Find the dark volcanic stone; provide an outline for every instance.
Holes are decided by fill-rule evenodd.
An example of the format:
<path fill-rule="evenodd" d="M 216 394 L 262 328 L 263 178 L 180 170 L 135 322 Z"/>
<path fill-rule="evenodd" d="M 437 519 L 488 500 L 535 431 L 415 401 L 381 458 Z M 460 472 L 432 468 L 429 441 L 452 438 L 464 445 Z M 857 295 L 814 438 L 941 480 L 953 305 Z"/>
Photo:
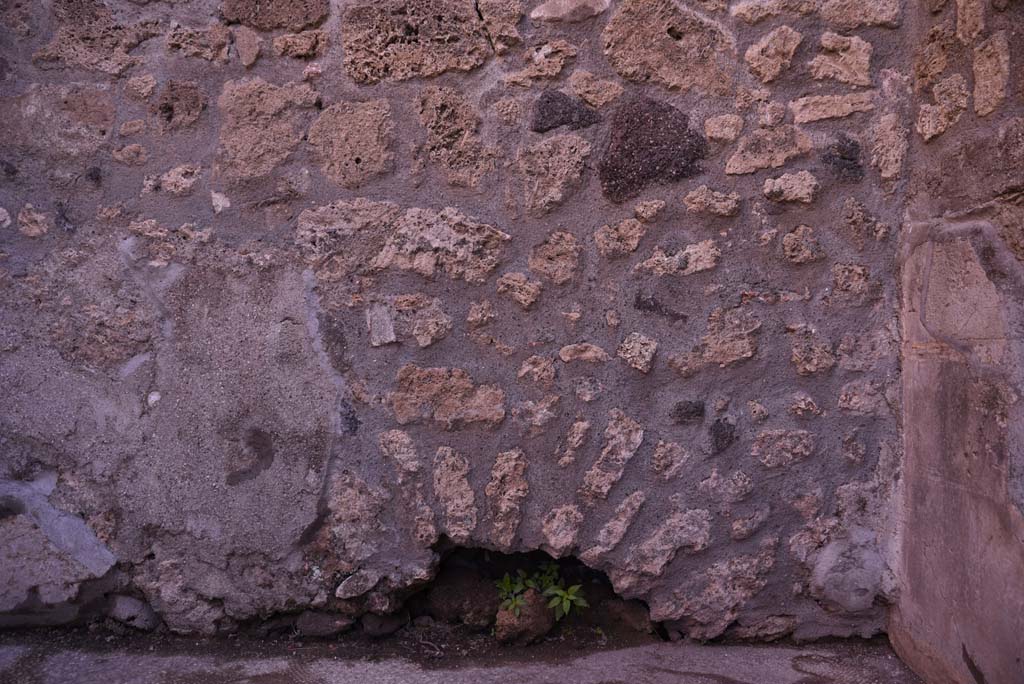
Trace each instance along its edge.
<path fill-rule="evenodd" d="M 709 432 L 711 440 L 711 448 L 713 454 L 718 454 L 722 452 L 737 441 L 736 428 L 734 424 L 726 419 L 718 418 L 711 426 Z"/>
<path fill-rule="evenodd" d="M 329 13 L 329 0 L 223 0 L 220 13 L 228 23 L 241 23 L 263 31 L 281 28 L 297 31 L 322 23 Z"/>
<path fill-rule="evenodd" d="M 613 202 L 619 203 L 636 196 L 650 183 L 667 183 L 694 176 L 703 171 L 698 161 L 706 156 L 707 144 L 703 135 L 689 128 L 688 115 L 666 103 L 642 97 L 630 100 L 619 106 L 612 119 L 609 138 L 598 167 L 603 194 Z"/>
<path fill-rule="evenodd" d="M 671 417 L 674 422 L 678 424 L 700 419 L 705 415 L 705 405 L 703 401 L 699 400 L 684 400 L 676 403 L 671 410 Z"/>
<path fill-rule="evenodd" d="M 645 313 L 651 313 L 662 316 L 674 321 L 681 321 L 685 322 L 688 318 L 687 315 L 667 306 L 652 293 L 641 291 L 637 291 L 634 300 L 634 307 L 638 310 Z"/>
<path fill-rule="evenodd" d="M 388 636 L 408 624 L 410 617 L 407 611 L 403 610 L 398 613 L 386 615 L 379 615 L 368 613 L 363 615 L 360 622 L 364 633 L 371 638 L 380 638 Z"/>
<path fill-rule="evenodd" d="M 823 161 L 830 166 L 834 175 L 841 180 L 854 182 L 862 180 L 864 176 L 864 170 L 860 160 L 860 143 L 844 133 L 840 133 L 835 142 L 830 145 L 822 155 Z"/>
<path fill-rule="evenodd" d="M 546 132 L 562 126 L 567 126 L 571 129 L 576 130 L 588 127 L 600 121 L 600 115 L 593 109 L 587 106 L 580 100 L 559 91 L 550 89 L 543 91 L 536 101 L 529 130 L 540 133 Z"/>

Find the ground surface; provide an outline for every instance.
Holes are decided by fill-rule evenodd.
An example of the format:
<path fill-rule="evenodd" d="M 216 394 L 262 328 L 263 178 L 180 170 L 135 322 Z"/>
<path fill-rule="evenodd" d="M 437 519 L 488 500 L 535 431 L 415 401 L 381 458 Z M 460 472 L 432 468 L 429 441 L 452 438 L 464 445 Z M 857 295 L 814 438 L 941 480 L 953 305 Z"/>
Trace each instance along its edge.
<path fill-rule="evenodd" d="M 376 684 L 459 684 L 571 682 L 605 684 L 921 684 L 919 680 L 904 667 L 883 640 L 820 643 L 811 645 L 702 645 L 659 642 L 621 648 L 580 647 L 571 640 L 552 640 L 529 648 L 500 648 L 491 639 L 436 645 L 411 628 L 392 639 L 376 642 L 357 639 L 329 642 L 226 640 L 202 641 L 181 638 L 96 636 L 77 632 L 39 632 L 0 635 L 0 682 L 26 684 L 314 684 L 369 682 Z"/>

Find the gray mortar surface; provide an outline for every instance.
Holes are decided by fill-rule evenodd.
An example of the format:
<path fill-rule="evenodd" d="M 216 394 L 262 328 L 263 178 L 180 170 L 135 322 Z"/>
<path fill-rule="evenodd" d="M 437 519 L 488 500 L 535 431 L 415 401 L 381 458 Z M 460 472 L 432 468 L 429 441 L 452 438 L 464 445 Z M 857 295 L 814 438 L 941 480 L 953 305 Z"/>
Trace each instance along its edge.
<path fill-rule="evenodd" d="M 0 640 L 0 681 L 33 684 L 205 684 L 335 684 L 347 683 L 402 684 L 485 684 L 563 682 L 574 684 L 836 684 L 920 684 L 883 642 L 825 642 L 811 646 L 656 644 L 620 649 L 568 652 L 556 643 L 525 650 L 505 649 L 483 656 L 462 657 L 450 654 L 428 657 L 433 651 L 426 647 L 404 655 L 371 653 L 357 647 L 341 648 L 339 644 L 235 641 L 197 643 L 189 639 L 154 639 L 146 637 L 111 641 L 90 637 L 54 638 L 48 641 L 22 637 Z"/>

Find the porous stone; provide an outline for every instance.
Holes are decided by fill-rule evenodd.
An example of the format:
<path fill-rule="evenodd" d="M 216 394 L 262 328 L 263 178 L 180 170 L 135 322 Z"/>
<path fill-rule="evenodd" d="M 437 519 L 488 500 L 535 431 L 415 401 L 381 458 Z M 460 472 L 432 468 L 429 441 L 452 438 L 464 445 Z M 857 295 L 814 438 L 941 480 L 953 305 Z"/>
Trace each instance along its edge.
<path fill-rule="evenodd" d="M 483 65 L 491 51 L 488 35 L 472 0 L 416 0 L 410 3 L 403 0 L 360 0 L 346 5 L 341 18 L 341 39 L 344 56 L 343 65 L 348 76 L 360 84 L 371 84 L 383 81 L 397 81 L 434 76 L 449 71 L 469 71 Z"/>
<path fill-rule="evenodd" d="M 542 284 L 538 281 L 529 280 L 528 276 L 519 272 L 510 272 L 500 277 L 497 282 L 497 290 L 499 294 L 505 294 L 518 304 L 522 309 L 528 309 L 537 301 L 542 291 Z"/>
<path fill-rule="evenodd" d="M 668 204 L 663 200 L 645 200 L 637 203 L 634 207 L 634 218 L 642 223 L 650 223 L 654 222 L 665 208 Z"/>
<path fill-rule="evenodd" d="M 726 163 L 725 172 L 729 174 L 749 174 L 761 169 L 779 168 L 791 159 L 802 156 L 812 149 L 811 139 L 797 127 L 788 125 L 781 125 L 776 127 L 758 129 L 741 138 L 735 151 Z"/>
<path fill-rule="evenodd" d="M 840 409 L 858 415 L 879 415 L 888 411 L 888 404 L 882 387 L 875 381 L 868 379 L 857 379 L 847 383 L 841 388 L 838 399 L 837 404 Z"/>
<path fill-rule="evenodd" d="M 683 376 L 688 377 L 698 372 L 705 366 L 713 364 L 723 368 L 753 357 L 756 353 L 758 348 L 756 335 L 761 326 L 761 322 L 740 307 L 728 309 L 718 308 L 709 314 L 707 331 L 698 344 L 688 353 L 670 356 L 669 365 Z"/>
<path fill-rule="evenodd" d="M 698 484 L 698 489 L 723 506 L 723 510 L 730 510 L 730 505 L 744 500 L 750 495 L 754 488 L 753 482 L 749 475 L 741 471 L 734 471 L 726 475 L 720 474 L 717 468 L 712 468 L 710 475 Z"/>
<path fill-rule="evenodd" d="M 721 635 L 734 620 L 743 606 L 766 586 L 769 574 L 774 566 L 778 539 L 773 537 L 762 541 L 758 553 L 733 557 L 716 563 L 705 570 L 692 574 L 673 594 L 674 601 L 665 606 L 652 606 L 652 619 L 681 618 L 689 636 L 699 640 L 711 639 Z"/>
<path fill-rule="evenodd" d="M 684 196 L 684 202 L 689 212 L 709 214 L 722 217 L 729 217 L 734 216 L 739 212 L 740 204 L 740 195 L 735 192 L 727 193 L 711 190 L 707 185 L 703 185 Z"/>
<path fill-rule="evenodd" d="M 535 101 L 530 127 L 533 132 L 543 133 L 564 126 L 574 130 L 586 128 L 599 122 L 601 116 L 595 111 L 578 100 L 557 90 L 545 89 Z"/>
<path fill-rule="evenodd" d="M 559 354 L 559 358 L 565 363 L 569 363 L 579 361 L 590 363 L 599 363 L 608 361 L 610 358 L 607 353 L 601 348 L 590 343 L 577 343 L 561 347 Z"/>
<path fill-rule="evenodd" d="M 485 426 L 493 427 L 501 423 L 505 416 L 505 394 L 499 387 L 491 385 L 476 385 L 466 371 L 456 368 L 422 368 L 409 363 L 398 370 L 396 378 L 397 386 L 390 401 L 397 422 L 402 425 L 425 420 L 433 420 L 446 430 L 450 430 L 473 423 L 481 423 Z"/>
<path fill-rule="evenodd" d="M 451 185 L 475 188 L 485 174 L 494 168 L 495 150 L 483 145 L 478 134 L 480 119 L 476 109 L 456 89 L 431 86 L 422 91 L 419 100 L 419 120 L 427 130 L 425 149 L 429 158 L 442 166 Z"/>
<path fill-rule="evenodd" d="M 387 463 L 392 466 L 397 477 L 399 496 L 406 510 L 407 519 L 406 524 L 413 540 L 420 548 L 428 548 L 437 543 L 439 536 L 434 511 L 426 502 L 424 491 L 424 480 L 422 472 L 425 464 L 419 455 L 414 442 L 408 433 L 400 430 L 388 430 L 378 435 L 378 446 Z"/>
<path fill-rule="evenodd" d="M 520 367 L 517 373 L 517 379 L 529 378 L 533 382 L 543 387 L 547 387 L 552 384 L 556 376 L 556 372 L 553 358 L 547 356 L 533 355 L 525 360 Z"/>
<path fill-rule="evenodd" d="M 428 209 L 414 208 L 407 210 L 393 222 L 386 241 L 370 263 L 370 268 L 374 270 L 390 268 L 411 271 L 430 278 L 439 270 L 452 279 L 475 283 L 481 283 L 499 264 L 503 243 L 511 239 L 509 235 L 489 225 L 476 222 L 449 206 L 439 212 Z"/>
<path fill-rule="evenodd" d="M 443 523 L 446 533 L 455 543 L 466 544 L 477 527 L 477 511 L 474 492 L 469 482 L 470 465 L 467 459 L 450 447 L 439 447 L 434 458 L 433 469 L 433 492 L 442 505 Z"/>
<path fill-rule="evenodd" d="M 794 120 L 797 124 L 836 118 L 842 118 L 858 112 L 867 112 L 873 110 L 875 95 L 874 90 L 843 95 L 806 96 L 790 102 L 789 107 L 794 116 Z"/>
<path fill-rule="evenodd" d="M 808 376 L 826 372 L 832 369 L 837 362 L 830 342 L 812 333 L 801 332 L 796 335 L 791 348 L 791 360 L 795 367 L 798 374 L 802 376 Z"/>
<path fill-rule="evenodd" d="M 159 188 L 173 196 L 180 197 L 189 195 L 200 177 L 202 168 L 195 164 L 183 164 L 171 169 L 160 176 Z"/>
<path fill-rule="evenodd" d="M 782 242 L 783 254 L 788 261 L 795 264 L 804 264 L 820 260 L 825 256 L 815 235 L 815 230 L 811 226 L 801 225 L 795 228 L 784 236 Z"/>
<path fill-rule="evenodd" d="M 312 30 L 291 34 L 285 34 L 275 37 L 272 44 L 275 54 L 280 57 L 287 57 L 301 59 L 311 59 L 321 56 L 326 49 L 328 41 L 326 32 L 321 30 Z"/>
<path fill-rule="evenodd" d="M 639 371 L 646 374 L 650 371 L 657 348 L 657 341 L 638 332 L 633 332 L 622 341 L 616 353 L 626 364 Z"/>
<path fill-rule="evenodd" d="M 262 41 L 258 33 L 247 27 L 243 26 L 236 26 L 232 30 L 234 48 L 242 65 L 247 68 L 255 64 L 259 57 L 261 52 Z"/>
<path fill-rule="evenodd" d="M 577 55 L 578 48 L 564 40 L 560 39 L 538 45 L 529 50 L 525 56 L 526 66 L 522 69 L 506 76 L 504 82 L 508 85 L 513 85 L 523 87 L 530 87 L 535 81 L 553 79 L 559 75 L 567 63 Z"/>
<path fill-rule="evenodd" d="M 843 30 L 850 30 L 867 26 L 878 26 L 892 28 L 898 27 L 901 22 L 901 5 L 900 0 L 874 0 L 870 2 L 859 2 L 855 0 L 824 0 L 820 6 L 819 13 L 825 21 L 836 28 Z"/>
<path fill-rule="evenodd" d="M 125 83 L 125 92 L 130 98 L 141 101 L 145 101 L 152 95 L 155 90 L 157 83 L 155 76 L 151 74 L 144 74 L 129 78 Z"/>
<path fill-rule="evenodd" d="M 307 138 L 315 158 L 328 178 L 346 188 L 355 188 L 388 171 L 393 155 L 390 151 L 393 126 L 389 101 L 382 99 L 363 102 L 339 102 L 324 109 L 310 127 Z"/>
<path fill-rule="evenodd" d="M 277 87 L 259 78 L 226 82 L 217 103 L 222 121 L 218 151 L 218 169 L 227 179 L 244 180 L 265 176 L 287 159 L 303 139 L 306 122 L 304 111 L 313 108 L 319 96 L 308 84 L 293 83 Z"/>
<path fill-rule="evenodd" d="M 130 52 L 146 41 L 162 33 L 158 21 L 146 21 L 133 24 L 124 24 L 116 21 L 110 9 L 101 3 L 69 3 L 64 6 L 56 6 L 55 13 L 60 22 L 51 41 L 32 56 L 32 62 L 42 67 L 79 68 L 116 76 L 123 74 L 132 67 L 140 62 L 139 58 L 131 56 Z M 88 16 L 67 16 L 69 8 L 73 12 L 77 9 L 83 11 Z"/>
<path fill-rule="evenodd" d="M 759 432 L 751 448 L 751 456 L 756 459 L 764 466 L 769 469 L 789 466 L 805 460 L 814 454 L 815 448 L 815 441 L 812 433 L 805 430 L 795 430 L 774 429 Z"/>
<path fill-rule="evenodd" d="M 616 224 L 603 226 L 595 232 L 594 239 L 599 253 L 606 258 L 612 258 L 624 256 L 635 251 L 647 230 L 646 226 L 640 221 L 636 219 L 626 219 Z"/>
<path fill-rule="evenodd" d="M 575 545 L 580 526 L 583 521 L 583 515 L 575 504 L 568 504 L 553 509 L 545 516 L 542 522 L 542 533 L 545 539 L 544 549 L 554 557 L 562 557 L 571 551 Z"/>
<path fill-rule="evenodd" d="M 909 131 L 897 113 L 887 113 L 879 117 L 872 127 L 871 132 L 872 147 L 871 152 L 871 163 L 878 169 L 881 179 L 888 181 L 899 178 L 909 145 Z"/>
<path fill-rule="evenodd" d="M 788 26 L 783 25 L 774 29 L 748 48 L 744 56 L 745 61 L 753 73 L 763 82 L 767 83 L 775 80 L 790 64 L 797 48 L 802 41 L 802 37 L 800 33 Z"/>
<path fill-rule="evenodd" d="M 655 448 L 652 460 L 652 467 L 661 479 L 667 481 L 678 477 L 688 465 L 694 456 L 679 443 L 660 441 Z"/>
<path fill-rule="evenodd" d="M 623 87 L 613 80 L 603 79 L 590 72 L 582 70 L 576 70 L 570 76 L 568 80 L 569 85 L 575 95 L 591 106 L 599 109 L 613 102 L 621 96 L 624 91 Z"/>
<path fill-rule="evenodd" d="M 1010 57 L 1009 40 L 1005 31 L 998 31 L 974 48 L 972 65 L 974 78 L 974 110 L 980 116 L 985 116 L 995 111 L 1005 100 L 1010 74 Z"/>
<path fill-rule="evenodd" d="M 916 125 L 917 132 L 927 141 L 943 133 L 951 126 L 958 121 L 968 104 L 969 96 L 965 79 L 959 74 L 955 74 L 937 82 L 933 89 L 934 104 L 922 104 L 919 109 Z"/>
<path fill-rule="evenodd" d="M 639 271 L 647 271 L 656 276 L 685 276 L 713 269 L 717 264 L 721 254 L 714 240 L 706 240 L 699 243 L 688 245 L 683 249 L 672 253 L 667 253 L 659 247 L 655 248 L 650 258 L 636 266 L 634 270 Z"/>
<path fill-rule="evenodd" d="M 573 280 L 579 265 L 579 258 L 581 247 L 573 234 L 562 231 L 555 231 L 544 242 L 534 247 L 531 251 L 528 263 L 530 271 L 544 277 L 559 285 L 565 284 Z"/>
<path fill-rule="evenodd" d="M 419 347 L 425 348 L 446 337 L 452 328 L 452 318 L 444 311 L 441 299 L 422 294 L 406 294 L 387 298 L 387 305 L 397 336 L 414 339 Z"/>
<path fill-rule="evenodd" d="M 662 575 L 666 567 L 680 551 L 695 553 L 702 551 L 710 544 L 710 512 L 705 509 L 690 509 L 671 514 L 645 539 L 629 549 L 622 567 L 611 570 L 610 575 L 613 585 L 618 593 L 640 591 L 649 586 L 652 581 Z"/>
<path fill-rule="evenodd" d="M 956 36 L 963 45 L 971 45 L 984 29 L 985 21 L 985 4 L 979 0 L 956 0 Z"/>
<path fill-rule="evenodd" d="M 561 400 L 560 396 L 556 394 L 549 394 L 538 400 L 526 400 L 519 403 L 513 408 L 512 413 L 514 420 L 524 428 L 527 436 L 533 437 L 543 434 L 550 423 L 558 417 L 557 407 Z"/>
<path fill-rule="evenodd" d="M 705 120 L 704 127 L 705 135 L 707 139 L 715 142 L 728 143 L 733 142 L 738 138 L 743 126 L 743 118 L 735 114 L 724 114 L 711 117 Z"/>
<path fill-rule="evenodd" d="M 604 52 L 612 66 L 625 79 L 640 82 L 652 82 L 670 89 L 687 91 L 693 88 L 708 94 L 721 95 L 729 93 L 734 87 L 735 42 L 733 37 L 719 24 L 671 0 L 624 0 L 617 4 L 615 12 L 602 33 Z"/>
<path fill-rule="evenodd" d="M 535 21 L 566 22 L 579 22 L 598 15 L 606 11 L 611 4 L 611 0 L 546 0 L 531 11 L 530 18 Z"/>
<path fill-rule="evenodd" d="M 149 158 L 148 151 L 144 146 L 134 143 L 115 149 L 111 154 L 112 158 L 119 163 L 128 166 L 141 166 L 147 163 Z"/>
<path fill-rule="evenodd" d="M 205 29 L 193 29 L 182 26 L 175 27 L 167 34 L 166 43 L 168 50 L 179 52 L 183 55 L 213 61 L 225 62 L 228 58 L 231 33 L 228 28 L 220 24 L 215 24 Z"/>
<path fill-rule="evenodd" d="M 581 560 L 589 564 L 593 564 L 599 561 L 603 556 L 616 548 L 625 536 L 646 500 L 646 495 L 641 491 L 635 491 L 624 498 L 616 508 L 612 516 L 600 529 L 595 540 L 595 544 L 581 553 Z"/>
<path fill-rule="evenodd" d="M 541 216 L 550 212 L 565 201 L 570 195 L 578 189 L 586 166 L 585 162 L 591 151 L 591 144 L 576 134 L 560 134 L 540 141 L 521 151 L 516 163 L 525 185 L 525 199 L 528 210 L 535 216 Z"/>
<path fill-rule="evenodd" d="M 509 549 L 513 544 L 521 519 L 521 507 L 530 490 L 526 475 L 527 462 L 524 452 L 518 448 L 498 454 L 491 473 L 491 477 L 485 489 L 491 520 L 490 540 L 498 549 Z"/>
<path fill-rule="evenodd" d="M 297 31 L 319 24 L 325 20 L 330 10 L 329 0 L 223 0 L 220 9 L 221 16 L 229 23 L 240 23 L 262 31 L 267 31 L 280 28 Z"/>
<path fill-rule="evenodd" d="M 32 204 L 26 203 L 18 215 L 18 229 L 21 234 L 33 238 L 40 237 L 48 233 L 54 229 L 55 225 L 53 217 L 43 212 L 38 211 Z"/>
<path fill-rule="evenodd" d="M 599 456 L 584 476 L 583 481 L 579 489 L 579 496 L 584 503 L 593 505 L 596 501 L 607 499 L 609 492 L 622 476 L 625 467 L 633 457 L 643 441 L 644 431 L 641 424 L 629 417 L 621 410 L 616 408 L 609 411 L 607 424 L 604 433 L 604 445 Z"/>
<path fill-rule="evenodd" d="M 802 171 L 794 173 L 788 173 L 778 177 L 765 179 L 762 190 L 764 196 L 772 201 L 781 202 L 797 202 L 807 204 L 813 203 L 820 186 L 815 176 L 809 171 Z"/>
<path fill-rule="evenodd" d="M 152 112 L 157 117 L 161 132 L 167 132 L 178 131 L 191 128 L 195 125 L 206 106 L 206 98 L 195 81 L 169 80 L 161 89 L 157 100 L 152 108 Z"/>
<path fill-rule="evenodd" d="M 871 84 L 870 64 L 874 46 L 857 36 L 846 36 L 827 31 L 822 34 L 820 41 L 822 52 L 808 64 L 813 78 L 819 80 L 830 79 L 858 86 L 867 86 Z"/>
<path fill-rule="evenodd" d="M 604 195 L 613 202 L 620 203 L 636 196 L 648 185 L 673 182 L 701 173 L 700 160 L 707 155 L 707 143 L 701 134 L 689 128 L 689 116 L 667 103 L 639 96 L 619 105 L 612 118 L 609 139 L 598 165 L 598 173 Z"/>
<path fill-rule="evenodd" d="M 557 464 L 561 467 L 565 467 L 575 462 L 575 456 L 578 451 L 585 443 L 589 434 L 589 430 L 591 426 L 588 421 L 578 421 L 574 422 L 568 431 L 565 438 L 559 445 L 556 450 Z"/>
<path fill-rule="evenodd" d="M 743 0 L 728 7 L 730 14 L 749 24 L 756 24 L 766 19 L 789 13 L 797 15 L 805 15 L 810 14 L 817 10 L 818 4 L 817 0 Z"/>
<path fill-rule="evenodd" d="M 475 6 L 494 51 L 498 55 L 504 55 L 512 48 L 521 43 L 521 37 L 517 29 L 517 25 L 524 14 L 521 0 L 475 0 Z"/>

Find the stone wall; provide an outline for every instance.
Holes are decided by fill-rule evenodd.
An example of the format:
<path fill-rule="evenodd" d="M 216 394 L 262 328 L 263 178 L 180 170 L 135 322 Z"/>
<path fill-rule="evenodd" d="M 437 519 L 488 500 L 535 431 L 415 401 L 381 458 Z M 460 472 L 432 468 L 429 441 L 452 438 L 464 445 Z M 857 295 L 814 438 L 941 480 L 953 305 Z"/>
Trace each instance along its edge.
<path fill-rule="evenodd" d="M 1020 682 L 1024 668 L 1024 597 L 1020 590 L 1024 569 L 1024 460 L 1020 397 L 1024 380 L 1021 313 L 1024 300 L 1024 43 L 1024 6 L 963 1 L 956 3 L 925 3 L 907 18 L 915 36 L 914 100 L 918 107 L 917 127 L 923 136 L 914 140 L 901 249 L 905 456 L 898 502 L 898 602 L 888 630 L 898 651 L 930 684 Z"/>
<path fill-rule="evenodd" d="M 1022 78 L 1020 8 L 965 3 L 935 10 L 957 22 L 952 34 L 922 33 L 928 11 L 891 0 L 700 0 L 476 0 L 106 0 L 5 3 L 0 38 L 0 280 L 0 383 L 0 540 L 8 583 L 0 586 L 0 625 L 68 622 L 98 611 L 144 616 L 177 632 L 212 634 L 311 610 L 351 617 L 392 611 L 436 573 L 439 543 L 574 556 L 607 573 L 620 595 L 646 600 L 653 618 L 696 638 L 808 638 L 879 633 L 898 591 L 901 463 L 898 260 L 906 203 L 958 179 L 926 153 L 983 121 L 1005 122 L 1008 154 L 1019 153 Z M 974 71 L 946 68 L 946 49 L 975 43 Z M 911 173 L 915 149 L 932 171 Z M 1004 236 L 1019 247 L 1020 216 Z M 995 146 L 991 127 L 977 136 Z"/>

